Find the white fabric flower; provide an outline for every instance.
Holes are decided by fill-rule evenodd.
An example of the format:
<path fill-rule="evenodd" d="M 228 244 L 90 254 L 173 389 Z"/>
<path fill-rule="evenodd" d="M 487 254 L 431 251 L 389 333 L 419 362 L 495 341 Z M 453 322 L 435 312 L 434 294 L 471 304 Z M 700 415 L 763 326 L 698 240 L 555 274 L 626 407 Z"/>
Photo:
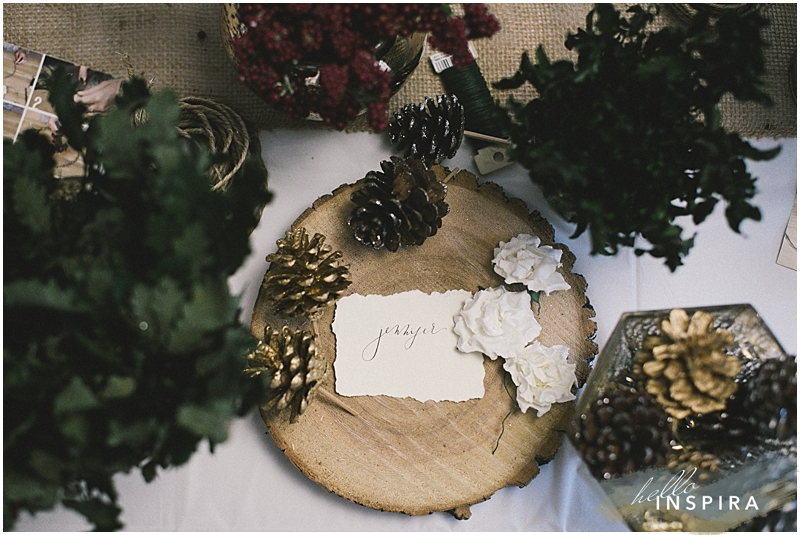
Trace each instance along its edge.
<path fill-rule="evenodd" d="M 495 257 L 492 262 L 496 273 L 502 276 L 507 284 L 522 283 L 531 291 L 543 291 L 547 296 L 551 291 L 562 290 L 567 290 L 571 287 L 556 270 L 561 264 L 562 250 L 547 246 L 539 246 L 541 242 L 539 238 L 526 234 L 521 234 L 511 239 L 508 243 L 500 242 L 500 247 L 494 249 Z"/>
<path fill-rule="evenodd" d="M 454 318 L 455 323 L 454 332 L 459 337 L 457 348 L 463 352 L 481 352 L 493 359 L 498 356 L 515 355 L 528 343 L 537 337 L 541 331 L 541 327 L 535 318 L 531 306 L 531 300 L 528 292 L 509 292 L 501 287 L 478 291 L 472 299 L 467 301 L 460 312 Z"/>
<path fill-rule="evenodd" d="M 541 417 L 551 408 L 552 404 L 573 400 L 576 396 L 572 392 L 572 387 L 577 385 L 577 380 L 575 374 L 575 364 L 567 362 L 568 348 L 559 344 L 551 347 L 545 347 L 539 341 L 535 341 L 514 356 L 506 357 L 503 366 L 505 370 L 509 372 L 517 388 L 516 400 L 523 413 L 529 408 L 537 409 L 537 416 Z"/>

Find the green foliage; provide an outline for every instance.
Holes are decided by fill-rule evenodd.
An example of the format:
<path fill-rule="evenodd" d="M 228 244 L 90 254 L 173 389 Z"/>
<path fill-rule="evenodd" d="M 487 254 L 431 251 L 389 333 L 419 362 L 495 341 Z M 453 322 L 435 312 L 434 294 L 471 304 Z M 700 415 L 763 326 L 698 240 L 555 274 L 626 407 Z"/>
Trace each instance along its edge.
<path fill-rule="evenodd" d="M 51 508 L 58 501 L 82 514 L 101 531 L 121 527 L 112 476 L 138 467 L 148 482 L 163 468 L 186 462 L 203 439 L 214 445 L 226 439 L 228 421 L 250 408 L 263 386 L 243 379 L 244 359 L 256 342 L 238 322 L 238 299 L 229 294 L 227 280 L 249 254 L 249 236 L 269 195 L 261 162 L 250 160 L 227 195 L 211 191 L 207 170 L 212 159 L 201 147 L 177 136 L 178 99 L 166 92 L 150 97 L 143 80 L 126 82 L 114 108 L 107 115 L 85 118 L 83 106 L 73 102 L 73 89 L 58 69 L 48 81 L 53 104 L 71 144 L 81 147 L 86 165 L 85 186 L 74 201 L 53 200 L 60 181 L 53 177 L 53 148 L 45 137 L 33 131 L 24 132 L 18 142 L 4 144 L 4 529 L 12 528 L 21 509 L 33 512 Z M 133 121 L 134 113 L 144 109 L 146 121 Z"/>
<path fill-rule="evenodd" d="M 756 193 L 755 178 L 748 173 L 743 159 L 768 160 L 777 155 L 779 148 L 762 152 L 721 127 L 718 103 L 725 94 L 766 105 L 772 104 L 760 87 L 764 66 L 760 29 L 767 23 L 757 12 L 744 17 L 724 13 L 712 26 L 704 15 L 695 19 L 690 27 L 668 27 L 656 32 L 644 31 L 655 15 L 637 5 L 630 8 L 626 19 L 609 4 L 599 4 L 587 15 L 586 28 L 568 36 L 565 46 L 579 55 L 576 63 L 566 60 L 551 62 L 541 46 L 535 53 L 535 64 L 525 52 L 517 74 L 493 85 L 508 90 L 531 82 L 539 96 L 524 104 L 510 99 L 505 109 L 509 114 L 508 133 L 513 143 L 512 154 L 528 171 L 552 206 L 576 227 L 573 238 L 589 229 L 593 254 L 615 255 L 620 246 L 636 247 L 635 252 L 664 258 L 667 266 L 674 271 L 693 245 L 693 237 L 682 238 L 682 227 L 674 221 L 681 216 L 691 216 L 695 224 L 703 221 L 721 199 L 726 203 L 725 214 L 731 228 L 737 232 L 743 219 L 760 220 L 760 211 L 749 202 Z M 639 235 L 649 243 L 648 247 L 637 239 Z"/>

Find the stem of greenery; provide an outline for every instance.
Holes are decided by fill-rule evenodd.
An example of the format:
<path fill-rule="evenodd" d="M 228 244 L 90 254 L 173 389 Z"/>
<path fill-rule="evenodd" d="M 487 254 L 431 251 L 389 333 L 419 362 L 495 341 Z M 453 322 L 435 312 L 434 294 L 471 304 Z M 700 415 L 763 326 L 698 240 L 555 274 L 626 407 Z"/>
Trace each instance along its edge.
<path fill-rule="evenodd" d="M 589 230 L 592 254 L 616 255 L 620 247 L 633 247 L 638 256 L 646 253 L 659 258 L 674 272 L 693 245 L 694 236 L 686 237 L 676 219 L 686 215 L 699 225 L 722 200 L 729 225 L 736 233 L 744 219 L 760 220 L 760 210 L 750 202 L 756 193 L 755 178 L 746 170 L 745 159 L 768 160 L 778 155 L 779 147 L 762 152 L 722 126 L 718 105 L 724 94 L 770 106 L 770 98 L 762 91 L 764 67 L 762 28 L 768 23 L 756 12 L 743 16 L 725 12 L 712 22 L 702 13 L 687 27 L 667 27 L 653 33 L 645 30 L 656 14 L 639 6 L 629 7 L 627 19 L 610 4 L 599 4 L 587 15 L 586 28 L 569 35 L 564 46 L 577 54 L 577 61 L 550 61 L 542 46 L 537 49 L 534 63 L 526 52 L 515 75 L 494 84 L 497 89 L 514 89 L 529 82 L 539 95 L 525 104 L 511 98 L 505 106 L 507 134 L 512 141 L 511 154 L 530 174 L 554 209 L 575 226 L 574 238 Z"/>

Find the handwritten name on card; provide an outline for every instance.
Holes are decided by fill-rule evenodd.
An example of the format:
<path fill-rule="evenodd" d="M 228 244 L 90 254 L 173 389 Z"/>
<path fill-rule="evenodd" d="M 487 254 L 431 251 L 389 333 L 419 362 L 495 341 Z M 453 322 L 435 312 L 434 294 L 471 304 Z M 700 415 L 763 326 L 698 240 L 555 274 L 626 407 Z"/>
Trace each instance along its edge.
<path fill-rule="evenodd" d="M 484 396 L 483 382 L 484 378 L 483 355 L 479 353 L 462 353 L 455 348 L 459 337 L 453 332 L 455 316 L 472 293 L 460 290 L 429 294 L 417 290 L 386 296 L 357 294 L 344 297 L 338 301 L 332 326 L 336 339 L 336 356 L 334 364 L 336 393 L 344 396 L 383 395 L 398 397 L 409 397 L 422 401 L 463 401 Z"/>

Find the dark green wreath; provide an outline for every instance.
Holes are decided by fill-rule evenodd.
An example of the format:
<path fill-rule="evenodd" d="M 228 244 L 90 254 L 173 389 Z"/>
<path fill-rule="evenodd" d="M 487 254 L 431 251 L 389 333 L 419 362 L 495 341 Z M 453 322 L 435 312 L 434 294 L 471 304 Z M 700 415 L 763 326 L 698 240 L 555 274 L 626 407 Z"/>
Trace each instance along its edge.
<path fill-rule="evenodd" d="M 238 321 L 238 299 L 230 295 L 227 280 L 249 253 L 248 238 L 270 196 L 261 160 L 249 160 L 229 194 L 211 192 L 207 170 L 212 161 L 206 149 L 177 135 L 179 103 L 171 93 L 150 94 L 140 78 L 123 84 L 123 91 L 108 115 L 85 118 L 83 105 L 73 103 L 74 90 L 64 71 L 56 70 L 49 81 L 51 99 L 70 145 L 83 154 L 87 172 L 73 201 L 58 200 L 58 190 L 65 181 L 53 178 L 53 145 L 37 131 L 25 131 L 16 143 L 4 142 L 4 387 L 4 529 L 12 529 L 20 512 L 51 509 L 58 501 L 84 515 L 100 531 L 121 527 L 113 474 L 138 469 L 149 482 L 160 468 L 184 464 L 204 439 L 213 446 L 225 440 L 230 419 L 252 407 L 263 387 L 242 379 L 244 359 L 256 342 Z M 146 120 L 134 120 L 134 114 L 143 108 Z"/>
<path fill-rule="evenodd" d="M 656 14 L 637 5 L 628 9 L 629 18 L 624 17 L 610 4 L 598 4 L 587 16 L 586 27 L 567 37 L 566 48 L 577 53 L 577 63 L 566 60 L 550 62 L 542 46 L 537 49 L 535 65 L 525 53 L 517 74 L 493 85 L 500 89 L 514 89 L 529 81 L 539 95 L 525 104 L 510 99 L 504 110 L 511 113 L 508 128 L 514 158 L 529 170 L 531 179 L 538 184 L 549 203 L 567 220 L 576 224 L 574 238 L 588 229 L 591 236 L 591 254 L 615 255 L 620 246 L 635 247 L 635 253 L 664 258 L 667 266 L 674 271 L 693 245 L 693 237 L 682 238 L 682 227 L 674 220 L 689 215 L 696 224 L 702 222 L 722 199 L 729 226 L 737 233 L 743 219 L 760 220 L 760 211 L 750 203 L 756 192 L 755 178 L 748 173 L 744 159 L 769 160 L 778 154 L 779 148 L 761 151 L 722 127 L 718 104 L 725 94 L 766 105 L 772 102 L 760 87 L 764 64 L 760 31 L 767 23 L 757 12 L 744 16 L 725 12 L 710 25 L 708 17 L 700 14 L 689 27 L 667 27 L 653 33 L 644 31 Z"/>

